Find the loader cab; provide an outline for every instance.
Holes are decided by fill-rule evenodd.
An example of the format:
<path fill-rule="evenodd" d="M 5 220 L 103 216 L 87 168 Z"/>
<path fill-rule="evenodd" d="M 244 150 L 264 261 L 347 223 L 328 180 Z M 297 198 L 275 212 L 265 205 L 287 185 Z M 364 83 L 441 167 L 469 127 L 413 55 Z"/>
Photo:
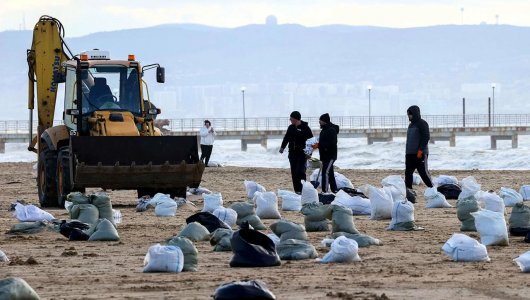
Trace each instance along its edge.
<path fill-rule="evenodd" d="M 82 53 L 81 58 L 82 67 L 80 68 L 78 63 L 74 61 L 66 64 L 65 99 L 64 105 L 65 111 L 64 122 L 66 126 L 72 130 L 79 128 L 77 123 L 79 119 L 84 121 L 98 111 L 130 112 L 135 116 L 142 116 L 140 75 L 138 62 L 129 61 L 120 61 L 107 59 L 105 55 L 96 56 L 96 59 L 88 59 Z"/>

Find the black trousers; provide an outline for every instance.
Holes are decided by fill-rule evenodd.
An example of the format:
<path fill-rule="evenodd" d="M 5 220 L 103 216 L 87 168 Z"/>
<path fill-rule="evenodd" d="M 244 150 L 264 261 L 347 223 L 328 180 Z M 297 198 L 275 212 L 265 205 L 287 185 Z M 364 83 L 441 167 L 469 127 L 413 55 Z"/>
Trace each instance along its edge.
<path fill-rule="evenodd" d="M 201 149 L 201 155 L 200 160 L 202 161 L 204 160 L 205 165 L 208 166 L 208 163 L 212 152 L 213 146 L 214 145 L 202 145 L 202 144 L 200 145 Z"/>
<path fill-rule="evenodd" d="M 302 190 L 302 185 L 301 180 L 306 180 L 306 164 L 307 160 L 304 153 L 301 155 L 290 155 L 289 158 L 291 173 L 294 191 L 297 192 L 301 192 Z"/>
<path fill-rule="evenodd" d="M 322 161 L 322 177 L 321 188 L 324 193 L 328 192 L 328 184 L 331 189 L 332 192 L 336 192 L 338 190 L 335 177 L 334 174 L 334 170 L 333 165 L 335 161 L 336 160 L 330 160 L 328 161 Z"/>
<path fill-rule="evenodd" d="M 405 183 L 407 188 L 412 189 L 413 177 L 413 172 L 417 169 L 420 176 L 425 184 L 429 187 L 433 187 L 430 175 L 428 169 L 428 155 L 426 154 L 423 155 L 423 158 L 419 159 L 417 158 L 416 154 L 407 154 L 405 164 L 406 164 L 405 175 Z"/>

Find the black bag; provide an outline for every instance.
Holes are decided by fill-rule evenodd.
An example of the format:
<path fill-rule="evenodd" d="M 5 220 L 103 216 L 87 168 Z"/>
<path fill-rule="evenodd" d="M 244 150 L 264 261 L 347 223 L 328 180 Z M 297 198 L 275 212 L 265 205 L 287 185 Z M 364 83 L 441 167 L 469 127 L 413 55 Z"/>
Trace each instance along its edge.
<path fill-rule="evenodd" d="M 86 230 L 90 227 L 88 224 L 80 222 L 76 220 L 71 220 L 73 221 L 68 222 L 65 220 L 61 220 L 59 231 L 62 235 L 66 237 L 70 240 L 88 240 L 89 236 L 82 231 L 82 230 Z"/>
<path fill-rule="evenodd" d="M 416 192 L 414 190 L 407 188 L 406 189 L 406 197 L 408 201 L 412 203 L 416 203 Z"/>
<path fill-rule="evenodd" d="M 352 197 L 357 196 L 361 196 L 359 197 L 365 198 L 367 199 L 368 197 L 363 193 L 359 190 L 354 188 L 342 187 L 338 189 L 341 190 L 342 190 Z"/>
<path fill-rule="evenodd" d="M 230 267 L 268 267 L 281 265 L 281 262 L 276 250 L 274 242 L 266 235 L 254 229 L 249 229 L 247 221 L 241 225 L 242 229 L 234 232 L 230 241 L 232 249 L 233 256 L 230 262 Z"/>
<path fill-rule="evenodd" d="M 320 193 L 318 194 L 319 200 L 319 202 L 325 204 L 329 204 L 335 199 L 335 195 L 333 194 L 326 194 Z"/>
<path fill-rule="evenodd" d="M 514 236 L 526 236 L 529 232 L 530 234 L 530 228 L 514 228 L 510 227 L 509 230 L 510 234 Z"/>
<path fill-rule="evenodd" d="M 265 283 L 259 280 L 249 280 L 251 281 L 231 282 L 233 283 L 224 284 L 217 288 L 213 296 L 215 300 L 258 300 L 275 300 L 276 298 L 274 294 L 268 289 Z"/>
<path fill-rule="evenodd" d="M 227 224 L 218 219 L 216 216 L 209 212 L 199 212 L 187 218 L 186 221 L 187 224 L 194 222 L 197 222 L 207 228 L 210 233 L 213 233 L 216 229 L 221 228 L 230 229 Z"/>
<path fill-rule="evenodd" d="M 530 243 L 530 232 L 528 232 L 524 240 L 526 243 Z"/>
<path fill-rule="evenodd" d="M 458 199 L 459 196 L 462 191 L 459 185 L 453 184 L 444 184 L 442 185 L 437 187 L 437 191 L 441 193 L 445 196 L 446 199 Z"/>

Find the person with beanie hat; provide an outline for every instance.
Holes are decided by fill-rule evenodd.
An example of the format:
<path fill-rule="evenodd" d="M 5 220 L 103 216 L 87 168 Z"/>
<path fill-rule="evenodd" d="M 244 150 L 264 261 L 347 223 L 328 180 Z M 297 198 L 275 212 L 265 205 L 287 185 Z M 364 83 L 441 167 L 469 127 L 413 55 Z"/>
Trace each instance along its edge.
<path fill-rule="evenodd" d="M 337 136 L 339 132 L 339 126 L 331 122 L 329 114 L 327 113 L 321 115 L 319 119 L 321 130 L 318 147 L 322 164 L 322 177 L 321 188 L 323 193 L 328 193 L 328 184 L 330 187 L 332 192 L 337 192 L 338 190 L 334 174 L 333 165 L 337 158 L 337 143 L 338 141 Z"/>
<path fill-rule="evenodd" d="M 312 131 L 309 127 L 307 122 L 301 120 L 301 114 L 297 111 L 293 111 L 290 115 L 290 122 L 291 122 L 283 139 L 279 152 L 283 153 L 287 144 L 289 149 L 288 160 L 289 158 L 292 179 L 294 191 L 297 193 L 301 193 L 302 189 L 302 185 L 301 180 L 306 180 L 306 154 L 304 153 L 305 143 L 308 139 L 313 137 Z"/>
<path fill-rule="evenodd" d="M 428 156 L 428 143 L 430 138 L 429 127 L 428 123 L 421 118 L 420 109 L 418 106 L 414 105 L 407 109 L 407 113 L 410 123 L 407 130 L 406 149 L 406 158 L 405 162 L 406 166 L 405 173 L 405 184 L 408 189 L 412 189 L 413 177 L 413 172 L 417 169 L 424 183 L 429 187 L 433 187 L 430 175 L 428 171 L 428 166 L 427 162 Z"/>

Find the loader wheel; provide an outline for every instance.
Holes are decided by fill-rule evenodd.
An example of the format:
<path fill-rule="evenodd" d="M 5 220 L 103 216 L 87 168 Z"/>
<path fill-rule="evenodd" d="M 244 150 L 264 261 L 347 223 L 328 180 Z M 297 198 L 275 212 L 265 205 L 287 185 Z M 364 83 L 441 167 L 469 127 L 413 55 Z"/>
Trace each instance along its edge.
<path fill-rule="evenodd" d="M 39 153 L 38 168 L 37 181 L 39 200 L 41 207 L 53 207 L 57 206 L 57 195 L 56 178 L 57 156 L 57 152 L 49 149 L 45 144 L 43 148 Z"/>
<path fill-rule="evenodd" d="M 67 196 L 72 190 L 70 171 L 70 153 L 68 148 L 63 148 L 58 152 L 57 159 L 56 175 L 57 183 L 57 204 L 59 207 L 63 207 Z"/>

